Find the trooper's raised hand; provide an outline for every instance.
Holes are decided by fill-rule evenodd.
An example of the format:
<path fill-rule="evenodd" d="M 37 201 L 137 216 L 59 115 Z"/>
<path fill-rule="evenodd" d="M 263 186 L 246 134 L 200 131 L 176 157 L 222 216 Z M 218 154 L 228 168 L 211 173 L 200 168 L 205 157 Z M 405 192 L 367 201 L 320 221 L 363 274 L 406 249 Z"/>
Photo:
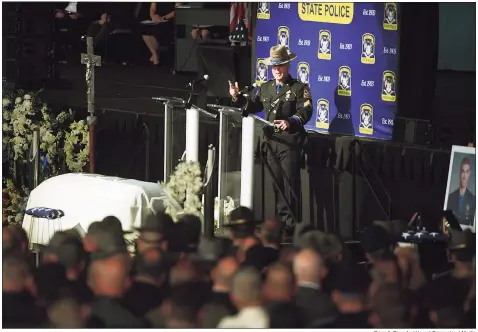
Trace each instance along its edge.
<path fill-rule="evenodd" d="M 231 81 L 227 81 L 229 82 L 229 91 L 230 95 L 234 98 L 236 98 L 239 93 L 239 87 L 237 82 L 236 81 L 234 85 Z"/>

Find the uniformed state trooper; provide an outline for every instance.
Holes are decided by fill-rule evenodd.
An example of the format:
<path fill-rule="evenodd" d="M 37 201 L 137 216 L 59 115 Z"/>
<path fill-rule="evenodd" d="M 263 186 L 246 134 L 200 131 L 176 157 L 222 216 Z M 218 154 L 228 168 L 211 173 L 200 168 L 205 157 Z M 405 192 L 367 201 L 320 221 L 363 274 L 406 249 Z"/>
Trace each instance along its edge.
<path fill-rule="evenodd" d="M 456 190 L 449 194 L 447 204 L 447 209 L 452 211 L 456 218 L 459 220 L 460 224 L 472 226 L 475 218 L 476 200 L 475 195 L 468 189 L 468 184 L 472 171 L 473 171 L 470 158 L 466 157 L 461 160 L 460 169 L 459 185 Z"/>
<path fill-rule="evenodd" d="M 233 106 L 244 106 L 244 116 L 250 113 L 256 113 L 264 110 L 268 121 L 274 123 L 275 127 L 268 136 L 268 142 L 273 153 L 267 152 L 267 162 L 270 166 L 280 188 L 274 187 L 276 199 L 276 215 L 285 225 L 287 232 L 291 232 L 294 226 L 294 220 L 278 189 L 283 191 L 291 204 L 294 215 L 298 217 L 299 202 L 295 201 L 290 193 L 292 189 L 296 197 L 300 200 L 300 172 L 302 161 L 302 150 L 307 140 L 307 135 L 304 126 L 311 118 L 313 110 L 311 95 L 309 86 L 291 77 L 290 72 L 290 62 L 296 58 L 295 53 L 290 53 L 287 47 L 278 45 L 270 48 L 270 56 L 267 60 L 267 65 L 272 66 L 273 79 L 263 83 L 259 88 L 256 94 L 252 94 L 246 98 L 239 93 L 240 89 L 237 82 L 233 84 L 229 81 L 229 91 L 233 99 Z M 284 170 L 285 178 L 280 170 L 280 166 Z M 287 183 L 291 184 L 290 190 Z"/>

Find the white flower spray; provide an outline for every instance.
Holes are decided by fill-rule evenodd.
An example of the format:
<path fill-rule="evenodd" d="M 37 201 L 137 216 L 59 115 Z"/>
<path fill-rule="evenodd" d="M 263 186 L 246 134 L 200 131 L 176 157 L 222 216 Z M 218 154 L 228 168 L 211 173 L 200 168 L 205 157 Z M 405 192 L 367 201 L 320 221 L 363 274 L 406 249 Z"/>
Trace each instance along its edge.
<path fill-rule="evenodd" d="M 174 221 L 178 221 L 181 214 L 189 214 L 204 218 L 201 212 L 202 208 L 202 204 L 200 196 L 203 186 L 201 175 L 202 174 L 199 162 L 192 162 L 186 161 L 178 164 L 175 170 L 171 175 L 169 181 L 164 185 L 163 185 L 170 195 L 183 209 L 180 214 L 167 199 L 164 202 L 167 214 L 170 214 Z"/>

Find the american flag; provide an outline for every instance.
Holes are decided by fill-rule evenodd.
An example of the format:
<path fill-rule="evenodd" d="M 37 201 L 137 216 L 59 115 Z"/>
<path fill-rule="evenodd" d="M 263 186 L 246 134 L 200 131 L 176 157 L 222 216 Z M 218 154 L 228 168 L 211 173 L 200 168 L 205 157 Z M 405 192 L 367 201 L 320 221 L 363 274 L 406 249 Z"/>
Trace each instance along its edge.
<path fill-rule="evenodd" d="M 248 30 L 249 39 L 253 38 L 252 37 L 252 29 L 250 28 L 251 18 L 251 3 L 236 2 L 231 4 L 230 15 L 230 31 L 232 33 L 241 20 L 244 21 L 245 25 Z"/>

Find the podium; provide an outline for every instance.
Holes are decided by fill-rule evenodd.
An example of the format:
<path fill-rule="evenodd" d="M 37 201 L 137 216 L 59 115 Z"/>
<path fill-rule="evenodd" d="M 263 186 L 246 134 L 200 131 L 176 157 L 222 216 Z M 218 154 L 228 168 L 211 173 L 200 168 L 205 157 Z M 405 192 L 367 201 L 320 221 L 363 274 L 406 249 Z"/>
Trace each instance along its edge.
<path fill-rule="evenodd" d="M 198 161 L 199 133 L 199 122 L 201 117 L 212 118 L 217 118 L 217 115 L 202 109 L 194 105 L 189 105 L 184 99 L 175 97 L 153 97 L 153 100 L 163 103 L 164 107 L 164 175 L 163 180 L 166 182 L 176 166 L 177 162 L 185 158 L 189 161 Z M 180 137 L 184 135 L 184 142 Z"/>
<path fill-rule="evenodd" d="M 219 114 L 219 143 L 218 176 L 219 222 L 219 228 L 223 227 L 225 214 L 224 203 L 228 196 L 233 198 L 235 207 L 241 205 L 253 209 L 254 187 L 254 158 L 256 147 L 257 139 L 262 136 L 262 130 L 256 130 L 265 127 L 274 127 L 273 123 L 267 121 L 253 114 L 243 117 L 240 108 L 231 107 L 213 104 L 207 104 L 208 107 L 216 110 Z M 238 140 L 239 135 L 242 137 Z"/>

